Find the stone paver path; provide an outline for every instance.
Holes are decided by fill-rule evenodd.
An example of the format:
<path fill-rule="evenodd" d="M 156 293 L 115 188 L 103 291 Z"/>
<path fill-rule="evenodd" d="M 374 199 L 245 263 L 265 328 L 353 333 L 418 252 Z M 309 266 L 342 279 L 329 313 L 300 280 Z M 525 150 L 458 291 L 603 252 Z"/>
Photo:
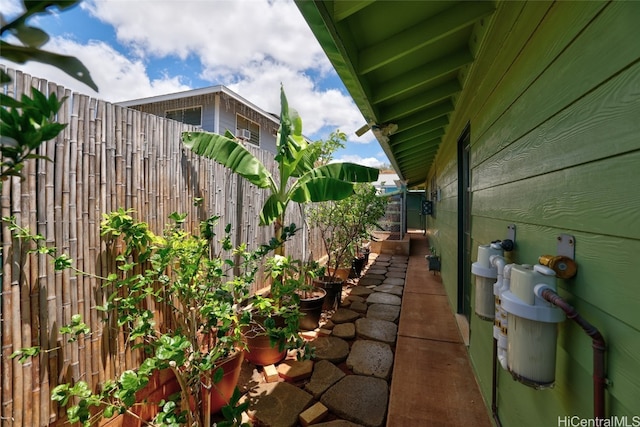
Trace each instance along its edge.
<path fill-rule="evenodd" d="M 408 261 L 408 257 L 371 254 L 371 259 L 360 278 L 349 280 L 343 292 L 342 305 L 335 311 L 325 312 L 319 329 L 305 335 L 314 351 L 312 375 L 293 378 L 281 374 L 278 382 L 266 383 L 261 373 L 263 368 L 248 365 L 249 372 L 244 373 L 239 384 L 250 404 L 246 416 L 258 424 L 287 427 L 301 426 L 300 416 L 313 405 L 324 406 L 326 414 L 312 424 L 318 427 L 383 427 L 386 423 L 390 380 L 393 364 L 401 302 Z M 287 370 L 294 370 L 296 363 L 310 363 L 286 360 Z"/>

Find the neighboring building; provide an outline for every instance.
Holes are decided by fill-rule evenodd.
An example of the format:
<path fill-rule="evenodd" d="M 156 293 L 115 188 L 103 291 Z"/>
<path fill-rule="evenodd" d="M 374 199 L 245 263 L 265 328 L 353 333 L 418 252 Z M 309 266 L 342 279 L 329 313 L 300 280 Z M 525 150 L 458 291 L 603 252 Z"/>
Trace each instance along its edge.
<path fill-rule="evenodd" d="M 324 2 L 296 0 L 298 6 L 402 180 L 411 188 L 424 185 L 434 213 L 427 219 L 430 242 L 442 259 L 441 279 L 452 310 L 457 313 L 468 342 L 468 353 L 488 411 L 504 426 L 599 425 L 629 425 L 640 417 L 640 301 L 638 259 L 640 248 L 640 47 L 638 40 L 640 2 L 612 1 L 569 2 L 563 1 Z M 596 371 L 591 337 L 569 318 L 558 324 L 559 337 L 541 358 L 542 336 L 531 335 L 527 352 L 508 351 L 509 373 L 496 361 L 493 323 L 478 316 L 476 298 L 478 282 L 472 275 L 472 263 L 478 259 L 478 246 L 506 238 L 515 227 L 515 249 L 507 254 L 509 263 L 536 264 L 541 256 L 574 252 L 578 273 L 571 279 L 548 279 L 581 315 L 601 331 L 606 342 L 605 379 Z M 542 391 L 527 386 L 524 368 L 535 368 L 544 356 L 554 364 L 555 386 Z M 437 384 L 415 379 L 424 386 L 424 395 L 441 393 Z M 508 322 L 507 335 L 514 340 L 525 328 Z M 548 303 L 526 290 L 537 305 Z M 400 404 L 414 424 L 416 414 Z M 445 410 L 434 415 L 446 418 Z"/>
<path fill-rule="evenodd" d="M 276 150 L 276 134 L 279 127 L 279 117 L 263 110 L 222 85 L 208 87 L 170 94 L 126 101 L 117 104 L 144 112 L 201 127 L 203 130 L 223 134 L 228 130 L 238 137 L 252 144 L 275 154 Z"/>
<path fill-rule="evenodd" d="M 402 189 L 402 184 L 397 174 L 393 173 L 385 173 L 383 170 L 379 175 L 379 179 L 371 184 L 378 189 L 378 193 L 382 194 L 386 193 L 395 192 Z"/>

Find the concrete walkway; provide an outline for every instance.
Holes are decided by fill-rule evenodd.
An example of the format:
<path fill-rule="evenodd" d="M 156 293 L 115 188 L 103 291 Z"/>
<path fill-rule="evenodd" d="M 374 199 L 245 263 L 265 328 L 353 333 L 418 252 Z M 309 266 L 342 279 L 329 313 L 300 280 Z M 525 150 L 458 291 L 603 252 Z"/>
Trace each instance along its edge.
<path fill-rule="evenodd" d="M 492 426 L 490 418 L 483 401 L 471 367 L 466 347 L 461 336 L 439 275 L 429 272 L 425 257 L 429 252 L 427 238 L 417 233 L 411 235 L 411 251 L 399 324 L 399 329 L 387 421 L 389 427 L 412 426 Z"/>
<path fill-rule="evenodd" d="M 245 362 L 239 386 L 251 404 L 245 419 L 260 426 L 289 427 L 312 425 L 320 427 L 364 426 L 369 427 L 491 425 L 470 366 L 465 346 L 461 339 L 439 277 L 428 272 L 424 255 L 428 253 L 428 244 L 423 234 L 411 234 L 411 256 L 373 254 L 361 278 L 349 281 L 344 291 L 341 307 L 334 312 L 326 312 L 318 330 L 304 334 L 315 350 L 313 361 L 299 362 L 289 358 L 275 366 L 255 367 Z"/>

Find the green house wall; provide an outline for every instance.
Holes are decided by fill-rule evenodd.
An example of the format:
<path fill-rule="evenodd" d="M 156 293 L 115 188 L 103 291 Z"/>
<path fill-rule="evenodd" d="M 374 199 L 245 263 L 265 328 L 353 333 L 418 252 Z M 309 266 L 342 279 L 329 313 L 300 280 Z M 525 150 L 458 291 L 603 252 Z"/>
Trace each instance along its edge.
<path fill-rule="evenodd" d="M 466 84 L 426 184 L 428 192 L 439 188 L 441 196 L 429 221 L 430 241 L 442 258 L 442 278 L 453 311 L 457 305 L 458 168 L 457 139 L 469 123 L 471 138 L 471 215 L 472 261 L 476 258 L 478 245 L 506 237 L 507 224 L 516 224 L 516 249 L 511 256 L 513 262 L 535 264 L 540 254 L 556 254 L 559 233 L 575 235 L 578 273 L 574 279 L 558 281 L 559 293 L 602 332 L 607 342 L 606 373 L 608 380 L 606 411 L 608 415 L 640 416 L 640 179 L 640 2 L 534 2 L 500 2 L 488 26 L 488 35 L 469 74 L 465 76 Z M 504 426 L 558 425 L 558 416 L 593 417 L 591 340 L 574 322 L 566 321 L 559 325 L 555 388 L 537 391 L 513 380 L 508 372 L 498 370 L 498 414 Z M 487 407 L 491 399 L 492 345 L 492 324 L 470 314 L 470 355 Z"/>

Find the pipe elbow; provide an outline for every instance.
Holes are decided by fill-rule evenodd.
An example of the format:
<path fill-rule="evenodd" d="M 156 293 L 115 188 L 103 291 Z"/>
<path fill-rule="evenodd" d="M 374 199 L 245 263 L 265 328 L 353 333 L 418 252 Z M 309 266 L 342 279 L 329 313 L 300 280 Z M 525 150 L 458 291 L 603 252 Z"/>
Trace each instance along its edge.
<path fill-rule="evenodd" d="M 491 264 L 492 265 L 497 268 L 498 274 L 498 275 L 502 275 L 504 267 L 505 267 L 506 263 L 506 261 L 504 257 L 499 255 L 491 255 L 489 259 Z"/>

